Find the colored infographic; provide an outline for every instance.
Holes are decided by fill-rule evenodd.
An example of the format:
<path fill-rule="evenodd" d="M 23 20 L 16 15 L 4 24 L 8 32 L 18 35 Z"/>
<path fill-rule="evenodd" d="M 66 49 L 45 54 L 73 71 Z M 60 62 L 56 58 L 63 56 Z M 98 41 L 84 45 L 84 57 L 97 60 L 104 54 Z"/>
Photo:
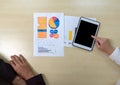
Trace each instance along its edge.
<path fill-rule="evenodd" d="M 47 17 L 41 17 L 43 16 L 39 17 L 38 18 L 38 30 L 37 28 L 38 32 L 38 38 L 47 38 L 47 32 L 48 28 L 47 30 L 47 24 L 49 25 L 50 29 L 49 33 L 50 31 L 50 35 L 48 35 L 52 38 L 59 38 L 57 27 L 58 28 L 60 24 L 60 22 L 58 18 L 53 16 L 54 17 L 51 17 L 48 21 L 48 24 L 47 22 Z"/>
<path fill-rule="evenodd" d="M 57 28 L 59 27 L 60 23 L 59 19 L 56 17 L 52 17 L 49 19 L 49 23 L 48 24 L 51 29 L 50 30 L 50 37 L 53 38 L 59 38 L 58 32 Z"/>
<path fill-rule="evenodd" d="M 50 28 L 55 29 L 59 27 L 60 22 L 58 18 L 56 17 L 52 17 L 49 19 L 49 23 L 48 23 Z"/>

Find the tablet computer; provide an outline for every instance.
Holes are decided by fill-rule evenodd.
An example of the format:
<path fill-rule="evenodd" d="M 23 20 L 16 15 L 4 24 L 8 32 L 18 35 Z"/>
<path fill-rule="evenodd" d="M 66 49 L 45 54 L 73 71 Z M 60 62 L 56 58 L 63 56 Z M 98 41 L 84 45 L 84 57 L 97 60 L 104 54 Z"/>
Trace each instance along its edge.
<path fill-rule="evenodd" d="M 94 21 L 94 20 L 83 17 L 81 17 L 78 24 L 76 32 L 74 36 L 73 43 L 72 41 L 73 46 L 79 47 L 90 51 L 92 50 L 94 46 L 94 42 L 95 42 L 93 38 L 92 39 L 91 35 L 96 36 L 99 28 L 100 24 L 98 21 Z"/>

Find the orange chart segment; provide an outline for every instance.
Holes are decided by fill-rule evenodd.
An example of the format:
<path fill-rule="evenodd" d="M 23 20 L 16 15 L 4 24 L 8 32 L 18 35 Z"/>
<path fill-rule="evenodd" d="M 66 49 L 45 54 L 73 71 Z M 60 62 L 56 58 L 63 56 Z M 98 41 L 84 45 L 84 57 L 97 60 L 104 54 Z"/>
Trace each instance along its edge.
<path fill-rule="evenodd" d="M 47 17 L 38 17 L 38 29 L 46 29 L 47 27 Z"/>
<path fill-rule="evenodd" d="M 38 32 L 38 38 L 46 38 L 47 36 L 47 32 Z"/>
<path fill-rule="evenodd" d="M 49 21 L 49 26 L 53 28 L 56 28 L 56 26 L 52 17 Z"/>

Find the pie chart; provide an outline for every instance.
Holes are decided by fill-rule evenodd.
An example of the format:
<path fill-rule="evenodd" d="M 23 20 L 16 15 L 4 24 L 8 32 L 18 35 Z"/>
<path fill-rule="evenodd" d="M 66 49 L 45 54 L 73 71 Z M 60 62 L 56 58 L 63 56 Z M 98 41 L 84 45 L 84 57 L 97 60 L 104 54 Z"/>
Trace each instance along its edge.
<path fill-rule="evenodd" d="M 58 18 L 56 17 L 52 17 L 50 18 L 48 23 L 50 28 L 55 29 L 59 27 L 60 22 Z"/>

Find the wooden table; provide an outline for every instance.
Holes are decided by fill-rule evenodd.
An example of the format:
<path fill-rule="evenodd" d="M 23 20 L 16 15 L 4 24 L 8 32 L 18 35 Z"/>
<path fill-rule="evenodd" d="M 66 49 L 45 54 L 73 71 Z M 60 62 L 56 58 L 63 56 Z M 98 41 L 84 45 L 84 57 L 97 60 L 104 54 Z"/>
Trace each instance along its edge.
<path fill-rule="evenodd" d="M 110 60 L 107 55 L 99 51 L 95 46 L 93 51 L 91 52 L 76 48 L 69 48 L 65 47 L 65 56 L 60 58 L 54 57 L 33 57 L 33 13 L 38 12 L 63 12 L 66 14 L 64 15 L 78 16 L 91 17 L 95 18 L 102 23 L 99 31 L 98 36 L 109 38 L 114 47 L 120 46 L 120 0 L 0 0 L 0 55 L 9 60 L 11 55 L 16 54 L 23 54 L 28 61 L 38 73 L 43 73 L 46 81 L 47 85 L 115 85 L 116 81 L 120 78 L 120 67 Z"/>

